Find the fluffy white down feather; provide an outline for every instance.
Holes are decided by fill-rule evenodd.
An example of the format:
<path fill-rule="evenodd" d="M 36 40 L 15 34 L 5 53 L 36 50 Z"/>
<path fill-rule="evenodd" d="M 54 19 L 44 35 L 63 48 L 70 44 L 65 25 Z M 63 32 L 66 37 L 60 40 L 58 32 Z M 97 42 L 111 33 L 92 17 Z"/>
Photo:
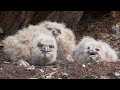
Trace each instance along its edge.
<path fill-rule="evenodd" d="M 73 58 L 76 60 L 80 60 L 80 62 L 84 64 L 84 63 L 88 63 L 94 61 L 110 61 L 108 62 L 113 61 L 117 61 L 118 59 L 118 57 L 116 51 L 110 47 L 110 45 L 105 42 L 104 42 L 100 40 L 98 40 L 98 41 L 90 37 L 86 36 L 85 35 L 81 41 L 80 41 L 78 45 L 77 44 L 74 51 Z"/>

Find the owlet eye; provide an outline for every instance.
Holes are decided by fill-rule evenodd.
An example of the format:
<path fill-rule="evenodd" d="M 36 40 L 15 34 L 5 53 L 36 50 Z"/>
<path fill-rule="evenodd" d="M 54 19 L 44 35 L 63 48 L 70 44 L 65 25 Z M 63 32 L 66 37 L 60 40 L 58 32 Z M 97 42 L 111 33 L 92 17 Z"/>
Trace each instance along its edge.
<path fill-rule="evenodd" d="M 90 47 L 87 48 L 90 49 Z"/>
<path fill-rule="evenodd" d="M 96 48 L 96 51 L 100 51 L 100 49 Z"/>
<path fill-rule="evenodd" d="M 51 31 L 53 29 L 51 28 L 46 28 Z"/>
<path fill-rule="evenodd" d="M 54 48 L 54 45 L 49 45 L 49 48 Z"/>
<path fill-rule="evenodd" d="M 39 47 L 43 47 L 43 44 L 39 43 L 38 44 L 37 46 Z"/>

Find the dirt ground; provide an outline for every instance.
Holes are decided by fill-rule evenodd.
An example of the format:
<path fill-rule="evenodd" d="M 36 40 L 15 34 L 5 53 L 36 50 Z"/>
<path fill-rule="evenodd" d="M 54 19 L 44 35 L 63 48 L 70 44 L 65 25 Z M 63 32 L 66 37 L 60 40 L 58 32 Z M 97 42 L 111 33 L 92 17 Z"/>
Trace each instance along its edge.
<path fill-rule="evenodd" d="M 120 79 L 120 61 L 116 62 L 96 62 L 89 64 L 85 65 L 81 65 L 80 62 L 74 61 L 76 62 L 71 63 L 64 60 L 60 61 L 48 66 L 38 66 L 33 70 L 29 70 L 23 67 L 18 66 L 6 61 L 7 60 L 2 50 L 2 48 L 0 45 L 0 79 Z M 96 39 L 101 39 L 106 42 L 110 44 L 112 47 L 116 49 L 116 51 L 120 52 L 120 38 L 117 38 L 111 34 L 111 28 L 114 23 L 114 19 L 111 15 L 110 12 L 101 12 L 95 11 L 93 12 L 85 12 L 79 24 L 77 29 L 74 30 L 74 32 L 76 36 L 77 42 L 84 36 L 90 36 L 95 38 Z M 119 56 L 120 58 L 120 53 Z"/>

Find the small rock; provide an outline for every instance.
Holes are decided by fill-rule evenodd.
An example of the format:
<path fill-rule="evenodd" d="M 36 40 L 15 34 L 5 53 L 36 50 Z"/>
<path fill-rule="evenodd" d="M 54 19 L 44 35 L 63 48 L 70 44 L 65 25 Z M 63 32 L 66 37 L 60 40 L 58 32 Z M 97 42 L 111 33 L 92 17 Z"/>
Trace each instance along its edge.
<path fill-rule="evenodd" d="M 114 74 L 118 77 L 119 75 L 120 77 L 120 72 L 115 72 Z"/>
<path fill-rule="evenodd" d="M 44 73 L 44 70 L 42 69 L 40 69 L 40 72 Z"/>
<path fill-rule="evenodd" d="M 86 65 L 84 64 L 82 64 L 82 67 L 86 67 Z"/>
<path fill-rule="evenodd" d="M 5 64 L 9 64 L 11 62 L 4 61 L 3 63 Z"/>
<path fill-rule="evenodd" d="M 58 69 L 54 68 L 53 68 L 54 71 Z"/>
<path fill-rule="evenodd" d="M 3 70 L 3 68 L 0 68 L 0 70 Z"/>
<path fill-rule="evenodd" d="M 33 65 L 28 67 L 27 66 L 26 70 L 34 70 L 35 68 L 35 66 Z"/>

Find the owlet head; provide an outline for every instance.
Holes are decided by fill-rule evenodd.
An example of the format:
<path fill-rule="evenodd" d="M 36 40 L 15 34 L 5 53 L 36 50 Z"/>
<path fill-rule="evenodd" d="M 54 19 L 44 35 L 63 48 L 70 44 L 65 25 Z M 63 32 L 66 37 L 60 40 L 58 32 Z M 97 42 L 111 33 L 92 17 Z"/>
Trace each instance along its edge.
<path fill-rule="evenodd" d="M 99 55 L 101 51 L 101 49 L 100 45 L 96 42 L 88 42 L 87 44 L 86 42 L 85 49 L 85 53 L 86 53 L 90 56 L 92 56 Z"/>
<path fill-rule="evenodd" d="M 61 30 L 59 28 L 50 26 L 51 25 L 47 24 L 46 23 L 45 28 L 51 32 L 52 32 L 52 34 L 56 37 L 61 34 Z"/>
<path fill-rule="evenodd" d="M 41 34 L 40 36 L 35 38 L 33 43 L 35 46 L 33 47 L 37 48 L 37 51 L 38 49 L 41 54 L 46 56 L 51 53 L 57 50 L 57 46 L 55 38 L 51 35 L 47 34 Z"/>
<path fill-rule="evenodd" d="M 53 49 L 56 47 L 52 44 L 47 44 L 40 42 L 38 42 L 37 46 L 42 53 L 42 54 L 46 55 L 53 51 Z"/>

